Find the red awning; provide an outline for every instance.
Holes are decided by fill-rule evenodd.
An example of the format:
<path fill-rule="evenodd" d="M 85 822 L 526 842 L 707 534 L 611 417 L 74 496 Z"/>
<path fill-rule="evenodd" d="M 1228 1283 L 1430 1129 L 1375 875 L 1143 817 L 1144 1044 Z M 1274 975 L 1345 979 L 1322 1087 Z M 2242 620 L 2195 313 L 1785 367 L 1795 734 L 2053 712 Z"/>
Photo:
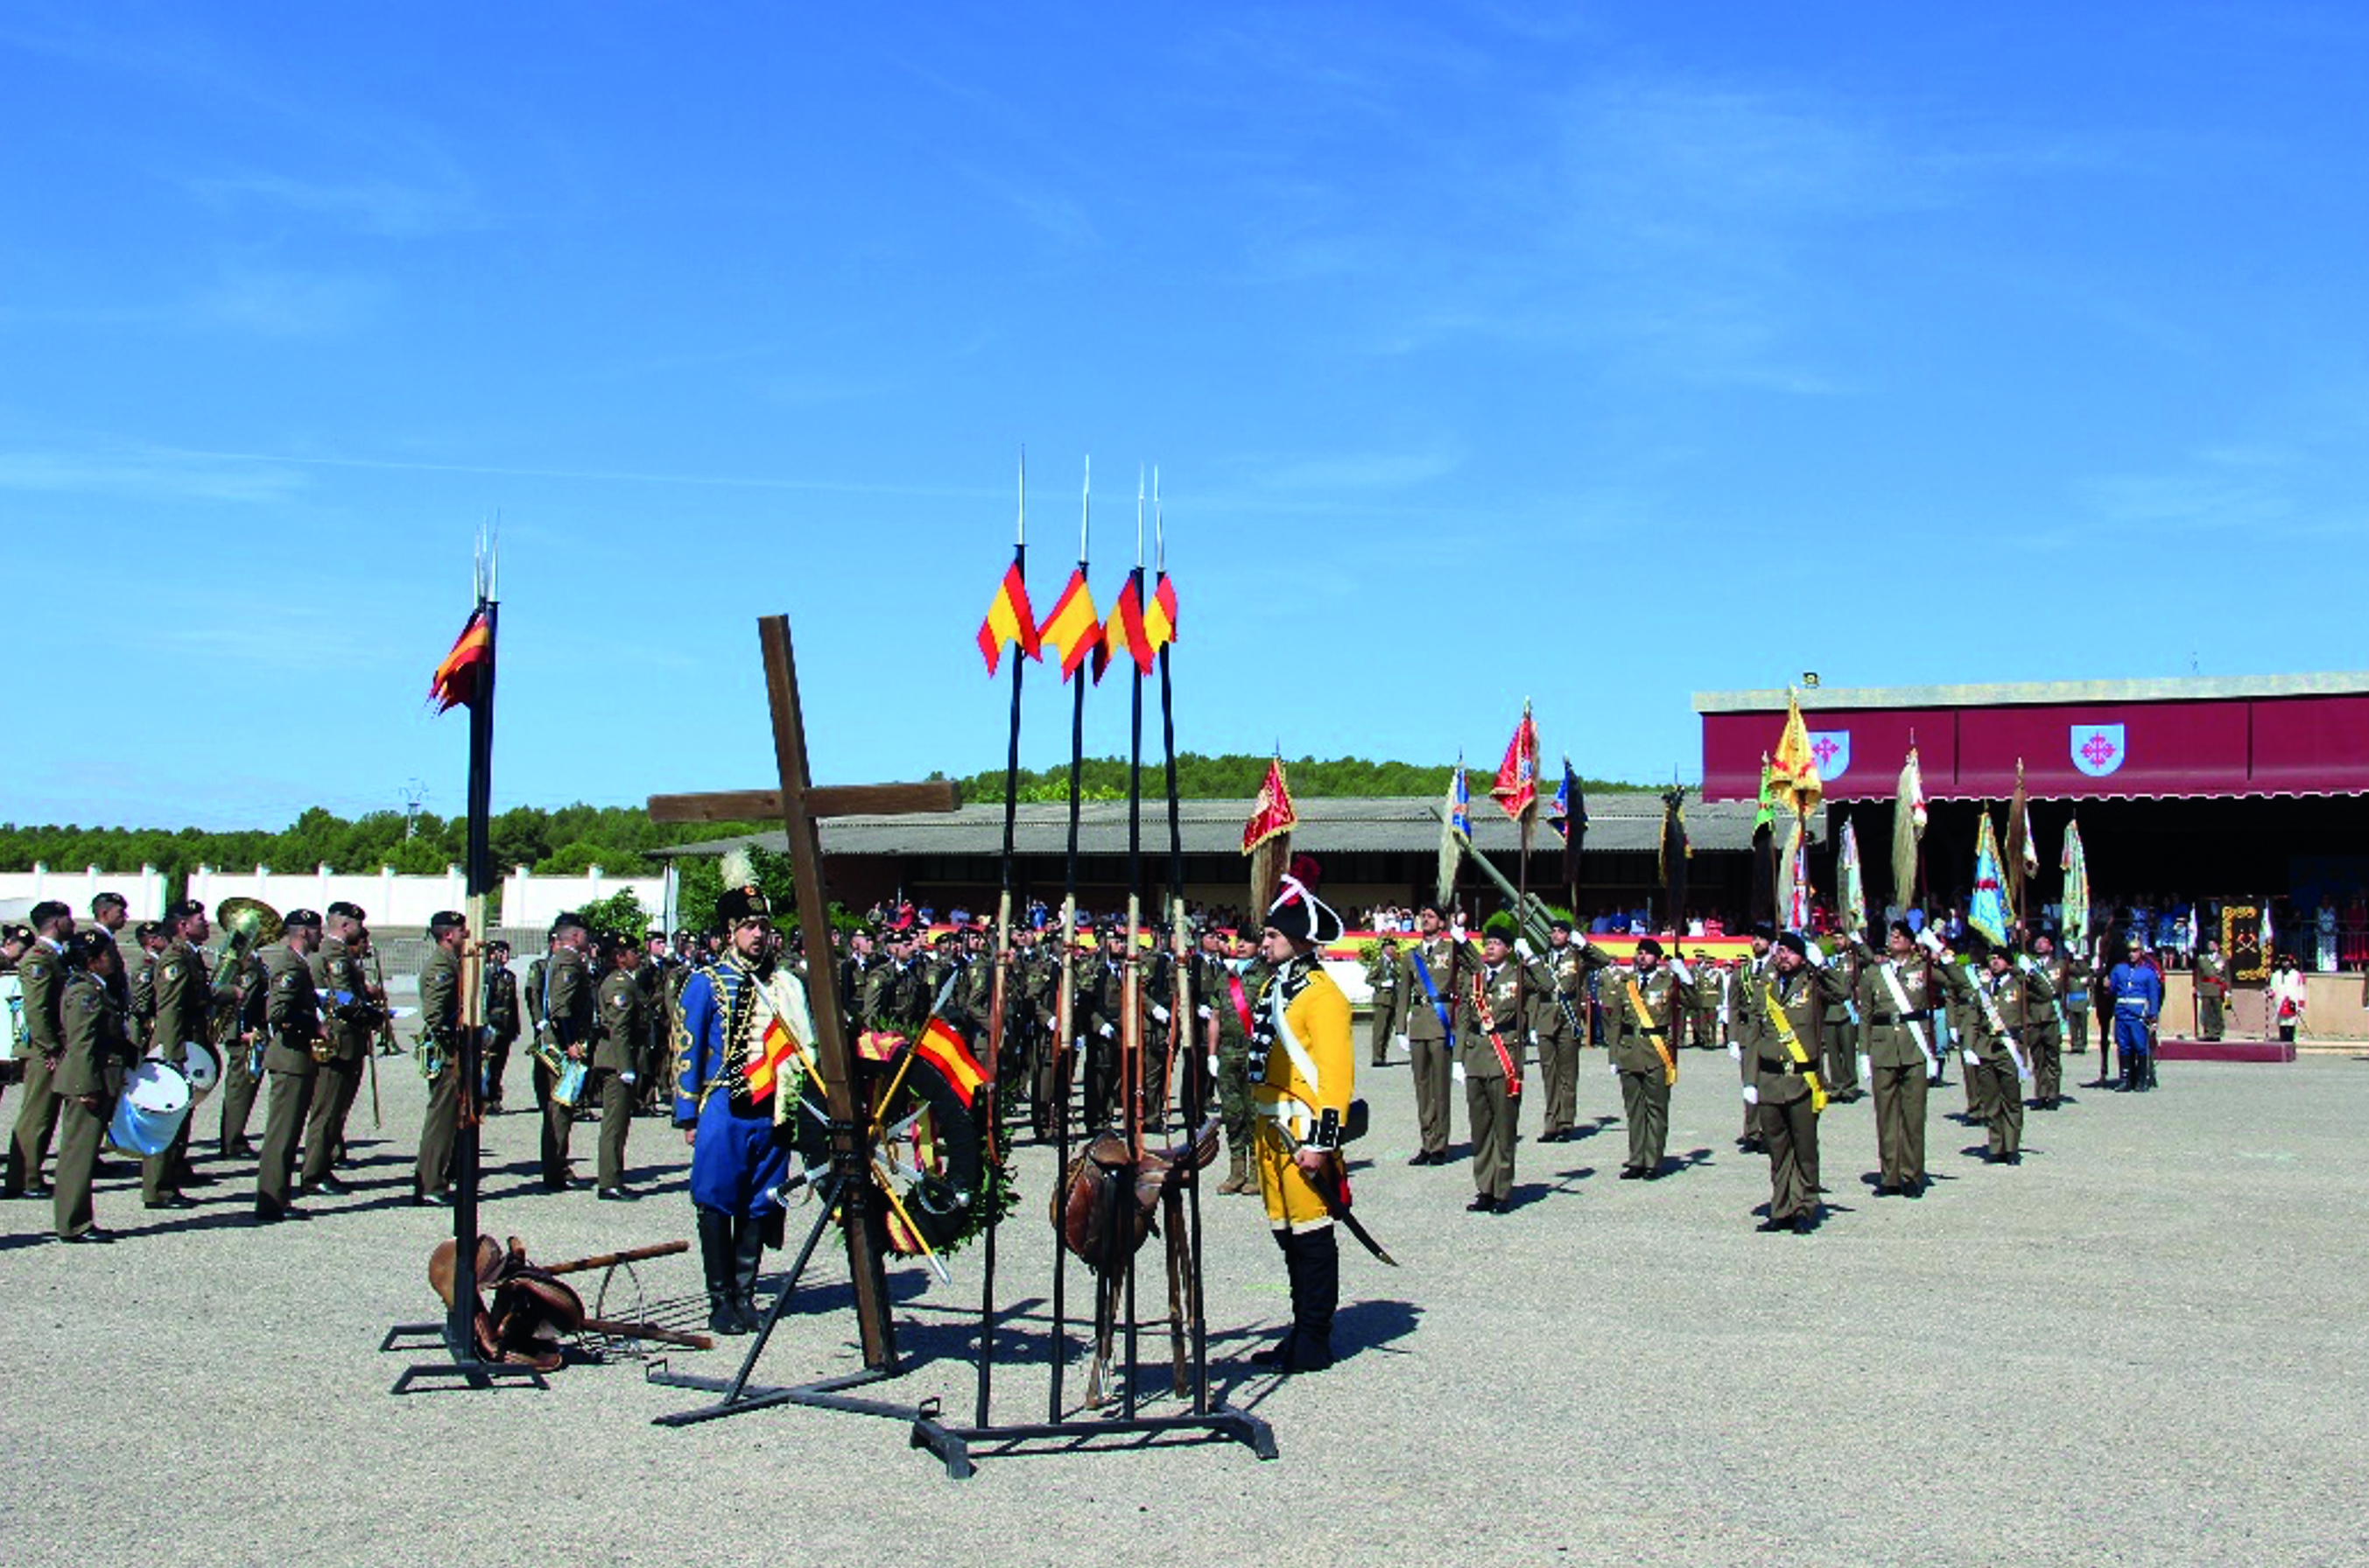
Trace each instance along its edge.
<path fill-rule="evenodd" d="M 1803 705 L 1814 748 L 1826 759 L 1826 795 L 1837 801 L 1890 799 L 1913 731 L 1927 794 L 1933 798 L 2005 798 L 2012 793 L 2019 758 L 2031 793 L 2042 798 L 2192 797 L 2369 794 L 2369 695 L 2351 694 L 2083 704 L 1844 709 L 1822 714 Z M 1761 756 L 1774 746 L 1785 719 L 1781 710 L 1703 715 L 1705 796 L 1711 799 L 1750 798 L 1757 793 Z"/>

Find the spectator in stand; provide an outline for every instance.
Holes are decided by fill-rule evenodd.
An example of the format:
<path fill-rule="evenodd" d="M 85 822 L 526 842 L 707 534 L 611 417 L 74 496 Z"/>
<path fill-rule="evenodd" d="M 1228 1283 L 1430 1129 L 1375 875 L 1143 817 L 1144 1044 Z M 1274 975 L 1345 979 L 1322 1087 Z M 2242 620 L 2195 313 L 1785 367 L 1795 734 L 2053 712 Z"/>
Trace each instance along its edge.
<path fill-rule="evenodd" d="M 2317 968 L 2323 972 L 2334 972 L 2337 967 L 2339 921 L 2333 894 L 2323 894 L 2314 918 L 2317 944 Z"/>
<path fill-rule="evenodd" d="M 2282 1041 L 2290 1043 L 2295 1040 L 2305 1012 L 2307 995 L 2305 977 L 2297 970 L 2293 954 L 2281 952 L 2268 983 L 2268 1005 Z"/>

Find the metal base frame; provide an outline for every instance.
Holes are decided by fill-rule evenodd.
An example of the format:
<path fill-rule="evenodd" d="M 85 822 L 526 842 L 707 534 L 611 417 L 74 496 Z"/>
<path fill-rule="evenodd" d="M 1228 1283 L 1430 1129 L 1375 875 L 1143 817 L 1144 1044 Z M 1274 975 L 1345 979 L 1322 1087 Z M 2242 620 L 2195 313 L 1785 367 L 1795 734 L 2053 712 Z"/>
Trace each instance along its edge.
<path fill-rule="evenodd" d="M 524 1384 L 547 1392 L 549 1386 L 543 1373 L 528 1364 L 488 1362 L 473 1355 L 452 1355 L 445 1340 L 445 1322 L 438 1322 L 397 1324 L 388 1330 L 379 1348 L 381 1353 L 445 1350 L 447 1360 L 416 1362 L 404 1369 L 389 1391 L 394 1395 L 406 1394 L 417 1384 L 452 1379 L 471 1390 L 485 1391 L 505 1384 Z"/>
<path fill-rule="evenodd" d="M 1270 1425 L 1248 1412 L 1221 1407 L 1204 1413 L 1097 1419 L 1086 1418 L 1031 1424 L 977 1425 L 949 1424 L 938 1419 L 938 1401 L 929 1400 L 916 1412 L 910 1438 L 911 1448 L 929 1449 L 944 1463 L 949 1479 L 967 1479 L 974 1473 L 972 1445 L 992 1445 L 1001 1452 L 1010 1452 L 1027 1443 L 1058 1442 L 1062 1446 L 1048 1452 L 1090 1451 L 1098 1439 L 1121 1436 L 1140 1439 L 1128 1447 L 1147 1447 L 1164 1435 L 1193 1433 L 1207 1440 L 1241 1442 L 1264 1462 L 1279 1457 Z"/>

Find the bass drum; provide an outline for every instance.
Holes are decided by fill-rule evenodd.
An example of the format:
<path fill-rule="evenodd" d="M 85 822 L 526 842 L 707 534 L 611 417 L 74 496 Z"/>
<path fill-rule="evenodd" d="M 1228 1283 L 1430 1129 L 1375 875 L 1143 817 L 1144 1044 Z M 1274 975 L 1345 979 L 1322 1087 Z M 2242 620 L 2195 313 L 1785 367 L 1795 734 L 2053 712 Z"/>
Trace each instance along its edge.
<path fill-rule="evenodd" d="M 885 1216 L 890 1248 L 902 1256 L 952 1253 L 984 1226 L 985 1132 L 978 1111 L 990 1097 L 980 1094 L 967 1107 L 955 1085 L 933 1063 L 900 1040 L 885 1060 L 872 1053 L 886 1047 L 882 1036 L 866 1035 L 854 1062 L 859 1104 L 871 1106 L 894 1081 L 895 1095 L 872 1118 L 880 1130 L 871 1150 L 874 1181 L 895 1196 Z M 795 1148 L 802 1164 L 820 1174 L 830 1164 L 829 1116 L 820 1082 L 808 1074 L 800 1084 L 801 1101 L 795 1121 Z"/>

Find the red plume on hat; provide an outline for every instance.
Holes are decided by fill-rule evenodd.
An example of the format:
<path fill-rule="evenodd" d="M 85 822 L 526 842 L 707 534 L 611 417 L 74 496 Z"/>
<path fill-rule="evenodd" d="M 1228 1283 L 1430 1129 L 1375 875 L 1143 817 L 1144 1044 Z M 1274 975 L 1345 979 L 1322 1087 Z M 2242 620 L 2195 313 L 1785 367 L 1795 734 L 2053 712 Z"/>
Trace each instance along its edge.
<path fill-rule="evenodd" d="M 1265 925 L 1294 940 L 1321 944 L 1339 941 L 1345 928 L 1341 917 L 1317 897 L 1316 887 L 1321 878 L 1321 868 L 1312 856 L 1296 853 L 1280 882 L 1277 895 L 1266 913 Z"/>

